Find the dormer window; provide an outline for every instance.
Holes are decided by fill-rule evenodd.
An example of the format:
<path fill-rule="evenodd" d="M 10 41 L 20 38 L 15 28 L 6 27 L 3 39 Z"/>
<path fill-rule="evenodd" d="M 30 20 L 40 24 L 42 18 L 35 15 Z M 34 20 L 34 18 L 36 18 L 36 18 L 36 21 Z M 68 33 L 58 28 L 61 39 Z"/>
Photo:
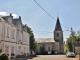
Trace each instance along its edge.
<path fill-rule="evenodd" d="M 12 17 L 10 15 L 8 18 L 8 21 L 11 25 L 12 23 Z"/>

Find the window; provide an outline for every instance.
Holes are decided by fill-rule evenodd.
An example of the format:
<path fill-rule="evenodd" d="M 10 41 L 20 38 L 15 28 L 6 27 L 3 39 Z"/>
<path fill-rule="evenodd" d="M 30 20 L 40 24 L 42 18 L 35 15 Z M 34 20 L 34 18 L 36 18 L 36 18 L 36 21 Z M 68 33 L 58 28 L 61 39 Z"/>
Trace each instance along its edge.
<path fill-rule="evenodd" d="M 22 40 L 22 34 L 19 30 L 19 34 L 18 37 L 19 35 L 19 40 Z"/>
<path fill-rule="evenodd" d="M 16 38 L 13 36 L 15 36 L 15 32 L 16 31 L 12 30 L 12 39 Z"/>
<path fill-rule="evenodd" d="M 5 35 L 7 38 L 7 27 L 5 27 Z"/>
<path fill-rule="evenodd" d="M 59 37 L 59 33 L 57 33 L 57 37 Z"/>
<path fill-rule="evenodd" d="M 18 51 L 19 49 L 19 53 L 21 53 L 21 46 L 17 47 L 19 48 Z"/>
<path fill-rule="evenodd" d="M 27 40 L 26 38 L 27 38 L 25 34 L 24 35 L 24 41 L 28 41 Z"/>
<path fill-rule="evenodd" d="M 5 51 L 8 55 L 9 51 L 9 47 L 7 45 L 5 48 Z"/>
<path fill-rule="evenodd" d="M 27 38 L 25 34 L 25 41 L 27 41 Z"/>
<path fill-rule="evenodd" d="M 20 37 L 20 32 L 19 30 L 19 34 L 18 37 L 19 35 L 19 40 L 21 40 Z"/>
<path fill-rule="evenodd" d="M 20 40 L 22 40 L 22 32 L 21 34 L 20 37 L 21 35 Z"/>
<path fill-rule="evenodd" d="M 40 45 L 40 51 L 42 49 Z"/>
<path fill-rule="evenodd" d="M 7 37 L 9 37 L 9 28 L 7 28 Z"/>
<path fill-rule="evenodd" d="M 26 53 L 26 48 L 24 46 L 24 53 Z"/>
<path fill-rule="evenodd" d="M 11 47 L 11 53 L 14 53 L 14 47 Z"/>
<path fill-rule="evenodd" d="M 50 51 L 50 45 L 48 48 L 48 51 Z"/>
<path fill-rule="evenodd" d="M 5 36 L 8 37 L 9 37 L 9 28 L 7 27 L 5 27 Z"/>
<path fill-rule="evenodd" d="M 10 28 L 9 30 L 9 38 L 10 36 Z"/>

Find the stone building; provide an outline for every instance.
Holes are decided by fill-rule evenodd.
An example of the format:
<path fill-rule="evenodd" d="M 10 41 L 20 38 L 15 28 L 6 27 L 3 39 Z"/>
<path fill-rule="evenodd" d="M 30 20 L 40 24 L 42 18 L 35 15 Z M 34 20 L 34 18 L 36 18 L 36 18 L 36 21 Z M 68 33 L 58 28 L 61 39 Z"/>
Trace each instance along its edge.
<path fill-rule="evenodd" d="M 54 32 L 54 38 L 39 38 L 35 39 L 38 44 L 36 52 L 39 53 L 41 53 L 41 48 L 44 47 L 45 51 L 50 52 L 50 54 L 52 50 L 57 53 L 59 54 L 64 53 L 64 49 L 63 36 L 63 32 L 60 24 L 59 17 L 57 17 L 57 20 Z"/>
<path fill-rule="evenodd" d="M 19 54 L 24 54 L 25 52 L 26 55 L 29 54 L 29 35 L 27 31 L 26 25 L 24 26 L 22 25 L 22 21 L 20 15 L 19 18 L 15 18 L 14 20 L 12 14 L 8 15 L 10 16 L 0 16 L 0 52 L 6 52 L 10 57 L 14 55 L 15 56 Z"/>
<path fill-rule="evenodd" d="M 75 46 L 74 49 L 75 49 L 75 53 L 80 53 L 80 46 Z"/>

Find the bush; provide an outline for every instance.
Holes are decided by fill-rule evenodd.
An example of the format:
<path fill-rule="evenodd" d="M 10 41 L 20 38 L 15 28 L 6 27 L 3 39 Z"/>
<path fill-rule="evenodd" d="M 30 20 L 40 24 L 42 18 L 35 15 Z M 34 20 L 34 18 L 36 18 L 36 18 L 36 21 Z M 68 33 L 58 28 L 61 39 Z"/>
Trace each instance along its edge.
<path fill-rule="evenodd" d="M 17 55 L 16 58 L 24 58 L 26 56 L 22 55 Z"/>
<path fill-rule="evenodd" d="M 25 52 L 22 56 L 26 57 L 26 53 Z"/>
<path fill-rule="evenodd" d="M 0 58 L 0 60 L 10 60 L 9 56 L 5 53 L 1 53 Z"/>

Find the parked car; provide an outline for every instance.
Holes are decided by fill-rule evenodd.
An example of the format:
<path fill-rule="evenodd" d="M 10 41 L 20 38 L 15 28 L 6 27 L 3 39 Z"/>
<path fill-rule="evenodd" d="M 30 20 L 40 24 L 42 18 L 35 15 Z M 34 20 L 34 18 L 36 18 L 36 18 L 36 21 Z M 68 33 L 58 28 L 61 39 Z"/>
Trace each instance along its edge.
<path fill-rule="evenodd" d="M 73 52 L 69 52 L 65 55 L 68 57 L 73 57 L 71 58 L 75 57 L 75 53 Z"/>

